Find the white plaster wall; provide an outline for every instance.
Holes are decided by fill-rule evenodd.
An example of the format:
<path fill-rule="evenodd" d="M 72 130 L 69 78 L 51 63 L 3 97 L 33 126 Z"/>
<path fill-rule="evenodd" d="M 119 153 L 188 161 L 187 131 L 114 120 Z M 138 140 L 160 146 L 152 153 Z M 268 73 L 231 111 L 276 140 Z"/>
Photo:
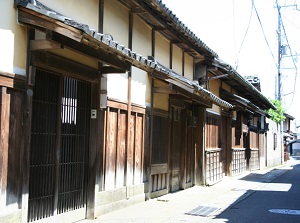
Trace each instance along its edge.
<path fill-rule="evenodd" d="M 146 106 L 151 100 L 151 84 L 150 79 L 148 76 L 147 72 L 144 71 L 134 67 L 133 66 L 132 70 L 131 95 L 132 104 L 133 103 L 143 106 Z"/>
<path fill-rule="evenodd" d="M 128 101 L 128 78 L 127 73 L 123 74 L 113 74 L 105 75 L 107 78 L 107 94 L 108 98 L 112 99 L 116 99 L 121 101 L 126 102 Z"/>
<path fill-rule="evenodd" d="M 1 17 L 0 22 L 0 71 L 4 72 L 20 74 L 21 75 L 26 75 L 26 57 L 27 35 L 27 31 L 26 27 L 22 26 L 17 23 L 17 11 L 14 7 L 14 0 L 0 0 L 0 13 Z"/>
<path fill-rule="evenodd" d="M 86 1 L 78 0 L 50 0 L 52 1 L 46 0 L 39 0 L 40 2 L 55 11 L 65 16 L 69 17 L 75 21 L 81 23 L 88 25 L 92 29 L 98 30 L 98 19 L 99 5 L 99 1 L 97 0 L 84 0 Z"/>
<path fill-rule="evenodd" d="M 170 58 L 170 42 L 165 38 L 157 32 L 156 31 L 155 38 L 155 54 L 154 56 L 158 62 L 164 65 L 164 66 L 169 68 Z"/>
<path fill-rule="evenodd" d="M 184 62 L 185 60 L 184 69 L 184 76 L 190 80 L 193 80 L 194 78 L 194 68 L 193 57 L 192 57 L 189 55 L 185 53 L 184 58 L 185 58 Z"/>
<path fill-rule="evenodd" d="M 150 27 L 135 14 L 133 17 L 133 33 L 132 37 L 133 39 L 133 43 L 132 50 L 137 53 L 147 58 L 147 57 L 151 55 L 152 47 L 152 32 Z M 132 84 L 131 88 L 132 92 L 131 97 L 132 95 L 132 103 L 140 105 L 145 106 L 146 104 L 151 102 L 151 79 L 148 75 L 148 73 L 140 69 L 133 67 L 132 70 Z"/>
<path fill-rule="evenodd" d="M 176 72 L 178 74 L 182 75 L 182 56 L 183 52 L 180 48 L 173 44 L 173 48 L 172 63 L 172 70 Z"/>
<path fill-rule="evenodd" d="M 104 0 L 104 12 L 103 31 L 105 34 L 109 34 L 113 36 L 113 40 L 117 41 L 120 44 L 128 47 L 129 23 L 129 12 L 125 7 L 115 0 Z M 107 75 L 107 82 L 108 98 L 115 99 L 126 102 L 128 101 L 128 77 L 127 72 L 123 74 L 111 74 Z"/>
<path fill-rule="evenodd" d="M 209 88 L 208 90 L 212 92 L 214 94 L 219 97 L 219 92 L 220 82 L 221 84 L 220 80 L 215 79 L 217 80 L 213 80 L 209 82 Z M 213 104 L 212 108 L 207 109 L 208 111 L 212 111 L 214 113 L 221 114 L 221 110 L 220 106 Z"/>
<path fill-rule="evenodd" d="M 273 167 L 281 164 L 281 157 L 283 156 L 282 152 L 280 148 L 280 134 L 278 125 L 276 123 L 269 119 L 267 119 L 267 123 L 269 123 L 269 130 L 267 133 L 267 146 L 266 157 L 267 167 Z M 274 147 L 274 133 L 278 134 L 277 135 L 277 144 L 275 150 Z"/>
<path fill-rule="evenodd" d="M 104 12 L 103 31 L 105 34 L 109 34 L 113 36 L 113 40 L 117 41 L 120 44 L 126 46 L 124 47 L 128 47 L 129 25 L 129 12 L 127 8 L 126 8 L 120 3 L 115 0 L 105 0 L 104 3 Z"/>

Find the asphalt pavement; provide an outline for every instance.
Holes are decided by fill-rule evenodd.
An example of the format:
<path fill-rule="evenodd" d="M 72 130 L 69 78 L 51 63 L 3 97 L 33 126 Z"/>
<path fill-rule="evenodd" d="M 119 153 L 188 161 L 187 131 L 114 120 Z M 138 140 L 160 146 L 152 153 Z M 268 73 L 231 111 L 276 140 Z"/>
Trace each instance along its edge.
<path fill-rule="evenodd" d="M 138 204 L 99 216 L 98 219 L 80 221 L 80 223 L 98 223 L 102 222 L 107 223 L 173 223 L 191 222 L 212 223 L 278 223 L 295 223 L 300 222 L 300 160 L 296 157 L 291 159 L 284 165 L 275 168 L 249 172 L 243 174 L 235 177 L 226 177 L 220 182 L 214 185 L 206 187 L 200 186 L 195 186 L 191 188 L 174 193 L 169 194 Z"/>

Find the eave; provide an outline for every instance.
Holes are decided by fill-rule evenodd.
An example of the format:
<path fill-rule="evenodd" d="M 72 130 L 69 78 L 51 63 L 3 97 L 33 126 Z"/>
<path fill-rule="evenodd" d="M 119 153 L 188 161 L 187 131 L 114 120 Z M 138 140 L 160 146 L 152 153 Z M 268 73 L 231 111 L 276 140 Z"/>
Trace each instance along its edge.
<path fill-rule="evenodd" d="M 142 69 L 155 78 L 162 80 L 174 85 L 174 89 L 178 92 L 207 107 L 211 107 L 213 103 L 218 105 L 225 109 L 230 109 L 234 107 L 231 104 L 221 99 L 207 90 L 195 83 L 169 69 L 167 69 L 155 61 L 150 59 L 130 50 L 117 42 L 112 40 L 109 36 L 104 34 L 95 32 L 87 25 L 79 23 L 71 19 L 59 14 L 40 4 L 36 5 L 29 3 L 20 2 L 18 8 L 18 22 L 33 28 L 41 30 L 47 33 L 46 37 L 53 45 L 58 46 L 55 43 L 61 44 L 71 49 L 94 58 L 118 70 L 125 72 L 130 70 L 132 65 L 141 69 Z M 111 69 L 104 69 L 107 71 Z"/>
<path fill-rule="evenodd" d="M 183 51 L 188 53 L 196 59 L 196 61 L 201 61 L 206 60 L 210 61 L 214 58 L 219 56 L 212 50 L 203 42 L 177 18 L 175 14 L 164 5 L 161 0 L 118 0 L 133 13 L 136 14 L 150 26 L 157 31 L 167 38 L 170 42 L 175 44 L 183 50 Z"/>
<path fill-rule="evenodd" d="M 244 78 L 234 69 L 229 65 L 222 62 L 216 59 L 215 59 L 211 65 L 211 66 L 216 68 L 216 69 L 213 73 L 218 75 L 226 73 L 228 76 L 220 78 L 220 80 L 221 80 L 234 89 L 243 97 L 250 101 L 261 109 L 264 110 L 270 109 L 270 108 L 275 110 L 277 109 L 275 105 L 258 90 L 249 82 Z"/>

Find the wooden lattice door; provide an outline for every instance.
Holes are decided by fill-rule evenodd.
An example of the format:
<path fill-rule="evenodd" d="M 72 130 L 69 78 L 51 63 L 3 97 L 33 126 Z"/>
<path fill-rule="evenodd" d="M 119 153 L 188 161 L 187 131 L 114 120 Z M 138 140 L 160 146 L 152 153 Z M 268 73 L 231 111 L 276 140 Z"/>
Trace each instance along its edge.
<path fill-rule="evenodd" d="M 31 134 L 30 168 L 28 221 L 30 222 L 47 219 L 53 222 L 69 222 L 84 219 L 86 214 L 86 208 L 87 156 L 89 141 L 89 125 L 90 103 L 90 84 L 66 77 L 55 75 L 45 71 L 37 70 L 36 75 L 33 99 L 32 125 Z"/>

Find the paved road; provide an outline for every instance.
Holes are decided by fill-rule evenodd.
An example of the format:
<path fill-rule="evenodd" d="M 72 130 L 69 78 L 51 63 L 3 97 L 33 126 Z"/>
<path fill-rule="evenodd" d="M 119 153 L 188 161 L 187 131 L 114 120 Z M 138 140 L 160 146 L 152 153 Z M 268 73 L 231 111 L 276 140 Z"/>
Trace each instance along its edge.
<path fill-rule="evenodd" d="M 228 208 L 214 219 L 220 222 L 233 223 L 296 223 L 300 222 L 300 163 L 296 163 L 283 174 L 279 176 L 269 183 L 263 185 L 255 190 L 247 197 Z"/>
<path fill-rule="evenodd" d="M 300 223 L 300 160 L 293 160 L 286 165 L 277 168 L 248 172 L 239 176 L 230 178 L 226 177 L 221 182 L 209 187 L 203 187 L 197 186 L 175 193 L 166 195 L 162 197 L 121 209 L 98 217 L 98 219 L 81 221 L 80 223 L 180 223 L 184 222 L 213 223 Z M 217 210 L 208 215 L 194 215 L 188 214 L 189 211 L 203 207 L 210 207 L 217 208 Z"/>

